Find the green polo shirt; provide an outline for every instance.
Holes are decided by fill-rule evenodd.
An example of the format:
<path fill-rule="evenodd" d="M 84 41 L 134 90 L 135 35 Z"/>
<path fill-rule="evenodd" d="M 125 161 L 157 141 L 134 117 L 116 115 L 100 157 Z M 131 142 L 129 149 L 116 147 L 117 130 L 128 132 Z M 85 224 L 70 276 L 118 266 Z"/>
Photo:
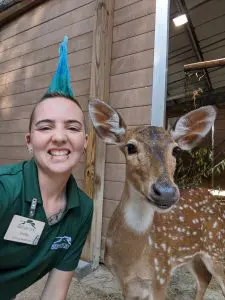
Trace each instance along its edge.
<path fill-rule="evenodd" d="M 69 179 L 66 187 L 67 203 L 67 208 L 61 220 L 57 223 L 53 225 L 48 225 L 47 219 L 44 210 L 38 180 L 37 169 L 35 161 L 31 160 L 14 165 L 0 167 L 0 300 L 8 300 L 32 284 L 54 268 L 65 271 L 71 271 L 76 268 L 88 233 L 91 225 L 93 209 L 93 203 L 84 192 L 79 189 L 72 175 Z M 37 205 L 34 219 L 45 222 L 45 226 L 37 246 L 4 240 L 4 236 L 14 215 L 18 215 L 28 217 L 32 198 L 37 198 Z"/>

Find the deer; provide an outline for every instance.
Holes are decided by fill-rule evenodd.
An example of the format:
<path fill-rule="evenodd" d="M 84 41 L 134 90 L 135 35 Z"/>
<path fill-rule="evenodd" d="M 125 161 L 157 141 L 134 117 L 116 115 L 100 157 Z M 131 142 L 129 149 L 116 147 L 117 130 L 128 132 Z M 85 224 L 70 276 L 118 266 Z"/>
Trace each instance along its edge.
<path fill-rule="evenodd" d="M 205 106 L 189 112 L 178 120 L 174 129 L 168 130 L 154 126 L 139 126 L 128 129 L 121 115 L 109 105 L 97 99 L 89 101 L 89 114 L 97 135 L 106 143 L 117 145 L 125 156 L 126 164 L 126 176 L 121 200 L 115 210 L 110 220 L 106 241 L 104 263 L 115 276 L 119 283 L 125 300 L 165 300 L 167 287 L 172 272 L 181 265 L 187 266 L 194 276 L 197 284 L 195 300 L 202 300 L 212 276 L 217 280 L 225 297 L 224 259 L 225 255 L 225 212 L 223 206 L 212 196 L 207 188 L 184 189 L 180 191 L 174 180 L 174 174 L 176 166 L 176 155 L 180 149 L 189 151 L 197 145 L 209 132 L 215 120 L 217 111 L 214 106 Z"/>

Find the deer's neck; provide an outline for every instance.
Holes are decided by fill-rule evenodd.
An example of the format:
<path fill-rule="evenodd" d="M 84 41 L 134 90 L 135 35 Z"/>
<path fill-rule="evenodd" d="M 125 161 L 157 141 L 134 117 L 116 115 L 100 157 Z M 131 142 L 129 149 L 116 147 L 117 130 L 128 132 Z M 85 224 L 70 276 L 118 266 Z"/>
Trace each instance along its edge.
<path fill-rule="evenodd" d="M 123 207 L 123 213 L 125 221 L 127 225 L 130 229 L 138 234 L 144 234 L 150 227 L 152 223 L 154 214 L 154 211 L 151 205 L 146 201 L 145 197 L 141 194 L 128 182 L 126 182 L 124 192 L 122 197 Z"/>

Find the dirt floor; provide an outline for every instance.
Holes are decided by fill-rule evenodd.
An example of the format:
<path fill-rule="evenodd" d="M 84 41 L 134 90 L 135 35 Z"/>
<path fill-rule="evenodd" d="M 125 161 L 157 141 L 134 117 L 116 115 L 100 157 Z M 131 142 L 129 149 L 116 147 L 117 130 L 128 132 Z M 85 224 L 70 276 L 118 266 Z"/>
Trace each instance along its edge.
<path fill-rule="evenodd" d="M 70 300 L 122 300 L 121 294 L 111 274 L 107 271 L 105 267 L 101 266 L 95 271 L 86 276 L 79 281 L 75 278 L 73 279 L 68 295 L 67 299 Z M 168 295 L 166 300 L 193 300 L 194 298 L 195 284 L 193 279 L 190 274 L 183 268 L 176 271 L 172 277 L 168 290 Z M 41 292 L 45 283 L 46 277 L 16 297 L 16 300 L 36 300 L 40 299 Z M 205 300 L 224 300 L 225 297 L 223 297 L 220 289 L 215 282 L 212 280 L 205 296 Z"/>

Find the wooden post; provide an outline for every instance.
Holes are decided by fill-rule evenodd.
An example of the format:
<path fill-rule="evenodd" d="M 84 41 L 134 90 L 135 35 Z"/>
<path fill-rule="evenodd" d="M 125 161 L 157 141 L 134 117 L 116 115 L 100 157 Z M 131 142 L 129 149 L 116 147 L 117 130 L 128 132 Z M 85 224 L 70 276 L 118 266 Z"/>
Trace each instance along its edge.
<path fill-rule="evenodd" d="M 103 202 L 103 196 L 105 165 L 105 159 L 106 145 L 98 138 L 96 138 L 95 132 L 89 122 L 89 133 L 87 153 L 86 159 L 85 180 L 84 184 L 86 193 L 94 200 L 94 212 L 91 232 L 82 255 L 93 262 L 93 268 L 98 266 L 100 257 L 101 243 L 102 218 Z M 97 98 L 108 103 L 109 95 L 109 84 L 111 60 L 112 35 L 113 23 L 114 0 L 97 0 L 95 23 L 93 35 L 92 65 L 91 72 L 91 80 L 90 99 Z"/>
<path fill-rule="evenodd" d="M 203 61 L 195 63 L 188 64 L 184 65 L 184 71 L 198 70 L 201 69 L 217 67 L 221 66 L 225 66 L 225 58 L 220 58 L 222 59 L 218 59 L 207 61 Z"/>

